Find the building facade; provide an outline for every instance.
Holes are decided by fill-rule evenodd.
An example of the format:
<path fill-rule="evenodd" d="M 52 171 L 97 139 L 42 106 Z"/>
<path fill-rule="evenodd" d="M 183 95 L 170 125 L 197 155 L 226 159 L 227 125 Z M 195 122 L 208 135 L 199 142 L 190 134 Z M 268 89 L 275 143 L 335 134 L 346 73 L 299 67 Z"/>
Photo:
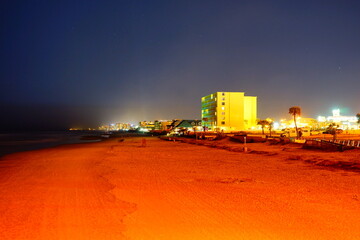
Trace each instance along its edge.
<path fill-rule="evenodd" d="M 154 123 L 154 130 L 161 131 L 166 131 L 170 129 L 171 125 L 173 122 L 173 120 L 155 120 Z"/>
<path fill-rule="evenodd" d="M 324 123 L 325 126 L 327 126 L 331 123 L 335 123 L 340 129 L 347 130 L 352 130 L 359 129 L 360 127 L 358 123 L 358 120 L 356 116 L 342 116 L 340 113 L 340 109 L 335 109 L 332 111 L 333 115 L 331 116 L 326 117 L 322 116 L 319 116 L 318 119 L 319 123 Z"/>
<path fill-rule="evenodd" d="M 203 130 L 202 125 L 202 121 L 200 120 L 174 120 L 174 122 L 172 124 L 170 133 L 175 134 L 184 134 L 190 132 L 196 132 L 201 131 Z"/>
<path fill-rule="evenodd" d="M 154 122 L 150 121 L 141 121 L 140 123 L 139 121 L 139 127 L 141 128 L 149 130 L 147 131 L 154 130 L 155 126 Z"/>
<path fill-rule="evenodd" d="M 245 96 L 244 92 L 217 92 L 206 96 L 202 97 L 201 101 L 202 107 L 202 125 L 210 130 L 217 131 L 223 131 L 228 132 L 232 131 L 249 130 L 257 126 L 257 97 L 253 96 Z"/>

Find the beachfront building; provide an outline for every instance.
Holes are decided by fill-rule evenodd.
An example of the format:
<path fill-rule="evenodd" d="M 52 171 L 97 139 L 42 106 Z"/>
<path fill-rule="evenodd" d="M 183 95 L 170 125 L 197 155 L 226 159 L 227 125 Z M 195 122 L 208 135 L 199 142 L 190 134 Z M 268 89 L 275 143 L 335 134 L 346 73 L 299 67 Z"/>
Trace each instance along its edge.
<path fill-rule="evenodd" d="M 202 107 L 202 125 L 210 130 L 217 131 L 222 131 L 226 132 L 255 129 L 257 122 L 257 96 L 245 96 L 245 92 L 217 92 L 206 96 L 202 97 L 201 101 Z"/>
<path fill-rule="evenodd" d="M 312 130 L 319 129 L 321 128 L 321 125 L 316 119 L 312 118 L 306 118 L 298 116 L 296 119 L 296 124 L 298 128 L 308 128 Z M 273 129 L 290 129 L 295 128 L 295 123 L 293 118 L 289 119 L 291 120 L 283 119 L 281 119 L 279 124 L 276 125 L 278 126 Z"/>
<path fill-rule="evenodd" d="M 347 130 L 355 130 L 360 128 L 360 127 L 357 121 L 358 121 L 357 117 L 355 116 L 342 116 L 340 113 L 340 109 L 334 109 L 332 112 L 333 115 L 331 116 L 326 117 L 322 116 L 319 116 L 318 119 L 319 122 L 322 123 L 327 126 L 332 123 L 334 123 L 339 126 L 340 129 Z"/>
<path fill-rule="evenodd" d="M 144 130 L 151 131 L 149 130 L 154 130 L 155 126 L 155 123 L 151 121 L 143 121 L 139 122 L 139 127 Z"/>
<path fill-rule="evenodd" d="M 105 131 L 124 131 L 124 130 L 126 131 L 132 129 L 132 125 L 128 123 L 112 123 L 108 125 L 103 125 L 99 127 L 98 126 L 98 130 Z"/>
<path fill-rule="evenodd" d="M 154 123 L 154 130 L 159 131 L 166 131 L 170 129 L 171 125 L 172 124 L 174 120 L 155 120 Z"/>
<path fill-rule="evenodd" d="M 115 129 L 119 131 L 120 130 L 130 130 L 131 128 L 131 124 L 127 123 L 116 123 L 115 125 Z"/>
<path fill-rule="evenodd" d="M 172 124 L 171 123 L 170 132 L 172 134 L 187 134 L 190 132 L 196 132 L 201 131 L 203 130 L 202 125 L 202 121 L 200 120 L 174 120 Z"/>

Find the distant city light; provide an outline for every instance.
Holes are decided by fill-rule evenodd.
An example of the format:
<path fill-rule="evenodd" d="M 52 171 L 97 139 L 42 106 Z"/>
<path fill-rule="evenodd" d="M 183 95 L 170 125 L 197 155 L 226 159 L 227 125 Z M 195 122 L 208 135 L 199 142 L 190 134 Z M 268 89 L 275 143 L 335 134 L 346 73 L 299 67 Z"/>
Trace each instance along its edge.
<path fill-rule="evenodd" d="M 322 116 L 318 116 L 317 120 L 320 122 L 326 122 L 326 117 Z"/>
<path fill-rule="evenodd" d="M 340 116 L 340 109 L 334 109 L 333 108 L 332 113 L 334 117 L 336 116 Z"/>

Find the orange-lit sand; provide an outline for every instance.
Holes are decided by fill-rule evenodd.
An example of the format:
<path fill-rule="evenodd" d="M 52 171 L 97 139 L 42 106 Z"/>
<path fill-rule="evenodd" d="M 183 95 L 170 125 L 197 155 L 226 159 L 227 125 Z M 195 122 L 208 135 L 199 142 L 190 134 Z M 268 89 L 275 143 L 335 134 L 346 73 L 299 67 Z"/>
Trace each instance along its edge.
<path fill-rule="evenodd" d="M 351 151 L 343 153 L 320 153 L 315 151 L 303 150 L 295 146 L 288 145 L 248 144 L 249 148 L 256 151 L 249 153 L 236 152 L 184 143 L 163 141 L 156 138 L 147 138 L 146 147 L 141 147 L 141 138 L 130 138 L 121 143 L 114 139 L 99 143 L 72 145 L 43 150 L 8 155 L 0 161 L 0 239 L 187 239 L 350 239 L 360 239 L 360 173 L 356 170 L 342 170 L 338 168 L 314 165 L 324 159 L 330 162 L 342 160 L 359 162 L 359 151 Z M 217 144 L 236 146 L 233 143 L 223 141 Z"/>

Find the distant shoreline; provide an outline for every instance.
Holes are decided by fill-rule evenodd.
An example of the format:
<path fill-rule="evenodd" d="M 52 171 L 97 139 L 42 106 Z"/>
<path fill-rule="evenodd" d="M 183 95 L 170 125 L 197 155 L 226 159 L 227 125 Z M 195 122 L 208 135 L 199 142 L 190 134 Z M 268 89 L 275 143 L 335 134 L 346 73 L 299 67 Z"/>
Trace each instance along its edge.
<path fill-rule="evenodd" d="M 102 132 L 81 132 L 59 131 L 41 131 L 37 132 L 33 131 L 34 132 L 16 132 L 0 133 L 0 158 L 6 155 L 14 153 L 21 152 L 43 149 L 64 145 L 70 144 L 85 143 L 98 142 L 102 140 L 100 136 Z M 93 138 L 86 139 L 85 136 L 90 136 Z M 95 139 L 95 135 L 99 135 L 97 139 Z"/>
<path fill-rule="evenodd" d="M 24 132 L 0 133 L 0 159 L 5 156 L 9 154 L 36 150 L 45 149 L 65 145 L 91 143 L 101 142 L 109 138 L 104 137 L 107 133 L 100 131 L 68 131 L 56 131 Z M 111 138 L 118 137 L 116 138 L 125 137 L 136 137 L 147 136 L 146 134 L 121 132 L 116 132 L 111 135 Z"/>

